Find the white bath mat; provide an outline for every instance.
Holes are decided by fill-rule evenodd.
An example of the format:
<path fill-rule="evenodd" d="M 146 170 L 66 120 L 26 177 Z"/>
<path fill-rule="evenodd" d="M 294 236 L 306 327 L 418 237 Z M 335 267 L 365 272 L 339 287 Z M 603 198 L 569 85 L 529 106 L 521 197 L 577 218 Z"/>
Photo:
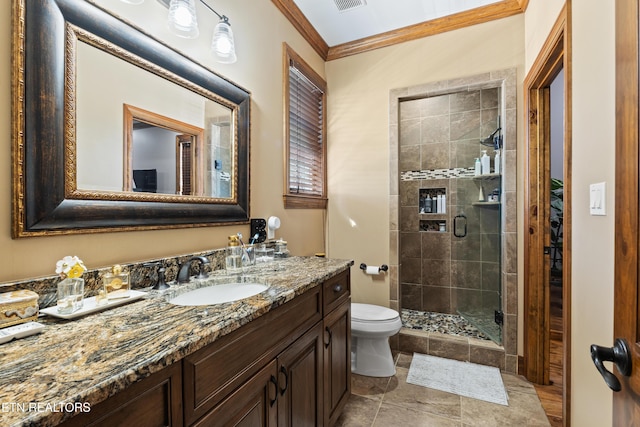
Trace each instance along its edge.
<path fill-rule="evenodd" d="M 508 397 L 498 368 L 481 365 L 467 362 L 463 362 L 426 355 L 414 353 L 406 382 L 413 384 L 435 389 L 506 406 L 508 406 Z"/>

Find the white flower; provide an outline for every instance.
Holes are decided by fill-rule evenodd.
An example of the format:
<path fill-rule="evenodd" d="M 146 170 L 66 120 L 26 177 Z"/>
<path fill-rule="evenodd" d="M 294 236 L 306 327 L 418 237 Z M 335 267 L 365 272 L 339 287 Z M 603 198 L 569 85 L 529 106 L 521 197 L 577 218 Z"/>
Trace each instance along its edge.
<path fill-rule="evenodd" d="M 84 265 L 82 261 L 76 256 L 66 256 L 61 260 L 57 261 L 56 266 L 55 272 L 63 278 L 77 278 L 81 276 L 87 269 Z"/>

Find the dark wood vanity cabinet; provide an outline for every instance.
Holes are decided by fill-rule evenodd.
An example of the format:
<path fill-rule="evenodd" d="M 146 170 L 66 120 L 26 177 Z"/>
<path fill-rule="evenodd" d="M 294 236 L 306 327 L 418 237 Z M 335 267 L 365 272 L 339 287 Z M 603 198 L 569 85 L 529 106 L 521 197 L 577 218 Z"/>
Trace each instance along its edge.
<path fill-rule="evenodd" d="M 323 359 L 321 334 L 322 325 L 318 323 L 258 372 L 251 377 L 194 423 L 193 426 L 257 427 L 302 425 L 307 426 L 322 426 L 323 409 L 322 404 L 322 375 Z"/>
<path fill-rule="evenodd" d="M 73 418 L 64 425 L 209 426 L 329 426 L 335 423 L 350 395 L 350 279 L 348 270 L 275 309 L 259 317 L 231 333 L 222 337 L 178 362 L 143 380 L 92 408 L 91 412 Z"/>
<path fill-rule="evenodd" d="M 350 282 L 349 271 L 345 271 L 313 289 L 208 346 L 189 356 L 183 361 L 185 409 L 185 425 L 264 426 L 329 426 L 335 423 L 350 395 Z M 228 407 L 238 408 L 229 412 Z"/>

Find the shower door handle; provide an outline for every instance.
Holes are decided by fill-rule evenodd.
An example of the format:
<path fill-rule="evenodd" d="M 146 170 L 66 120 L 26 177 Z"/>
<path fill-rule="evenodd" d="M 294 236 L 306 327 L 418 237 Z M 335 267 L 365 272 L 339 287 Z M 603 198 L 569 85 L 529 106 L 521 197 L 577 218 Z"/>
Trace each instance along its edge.
<path fill-rule="evenodd" d="M 466 236 L 467 234 L 467 217 L 464 215 L 458 215 L 454 217 L 453 224 L 453 233 L 455 237 L 457 237 L 461 238 Z M 459 228 L 458 225 L 461 221 L 463 225 L 462 233 L 459 232 Z"/>

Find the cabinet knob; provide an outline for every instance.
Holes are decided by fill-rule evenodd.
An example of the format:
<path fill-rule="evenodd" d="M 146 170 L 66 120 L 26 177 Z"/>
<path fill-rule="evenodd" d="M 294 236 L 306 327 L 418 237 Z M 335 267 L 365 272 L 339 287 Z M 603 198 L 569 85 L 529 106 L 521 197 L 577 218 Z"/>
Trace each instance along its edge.
<path fill-rule="evenodd" d="M 335 284 L 333 288 L 334 292 L 338 293 L 342 291 L 342 285 L 340 284 Z"/>

